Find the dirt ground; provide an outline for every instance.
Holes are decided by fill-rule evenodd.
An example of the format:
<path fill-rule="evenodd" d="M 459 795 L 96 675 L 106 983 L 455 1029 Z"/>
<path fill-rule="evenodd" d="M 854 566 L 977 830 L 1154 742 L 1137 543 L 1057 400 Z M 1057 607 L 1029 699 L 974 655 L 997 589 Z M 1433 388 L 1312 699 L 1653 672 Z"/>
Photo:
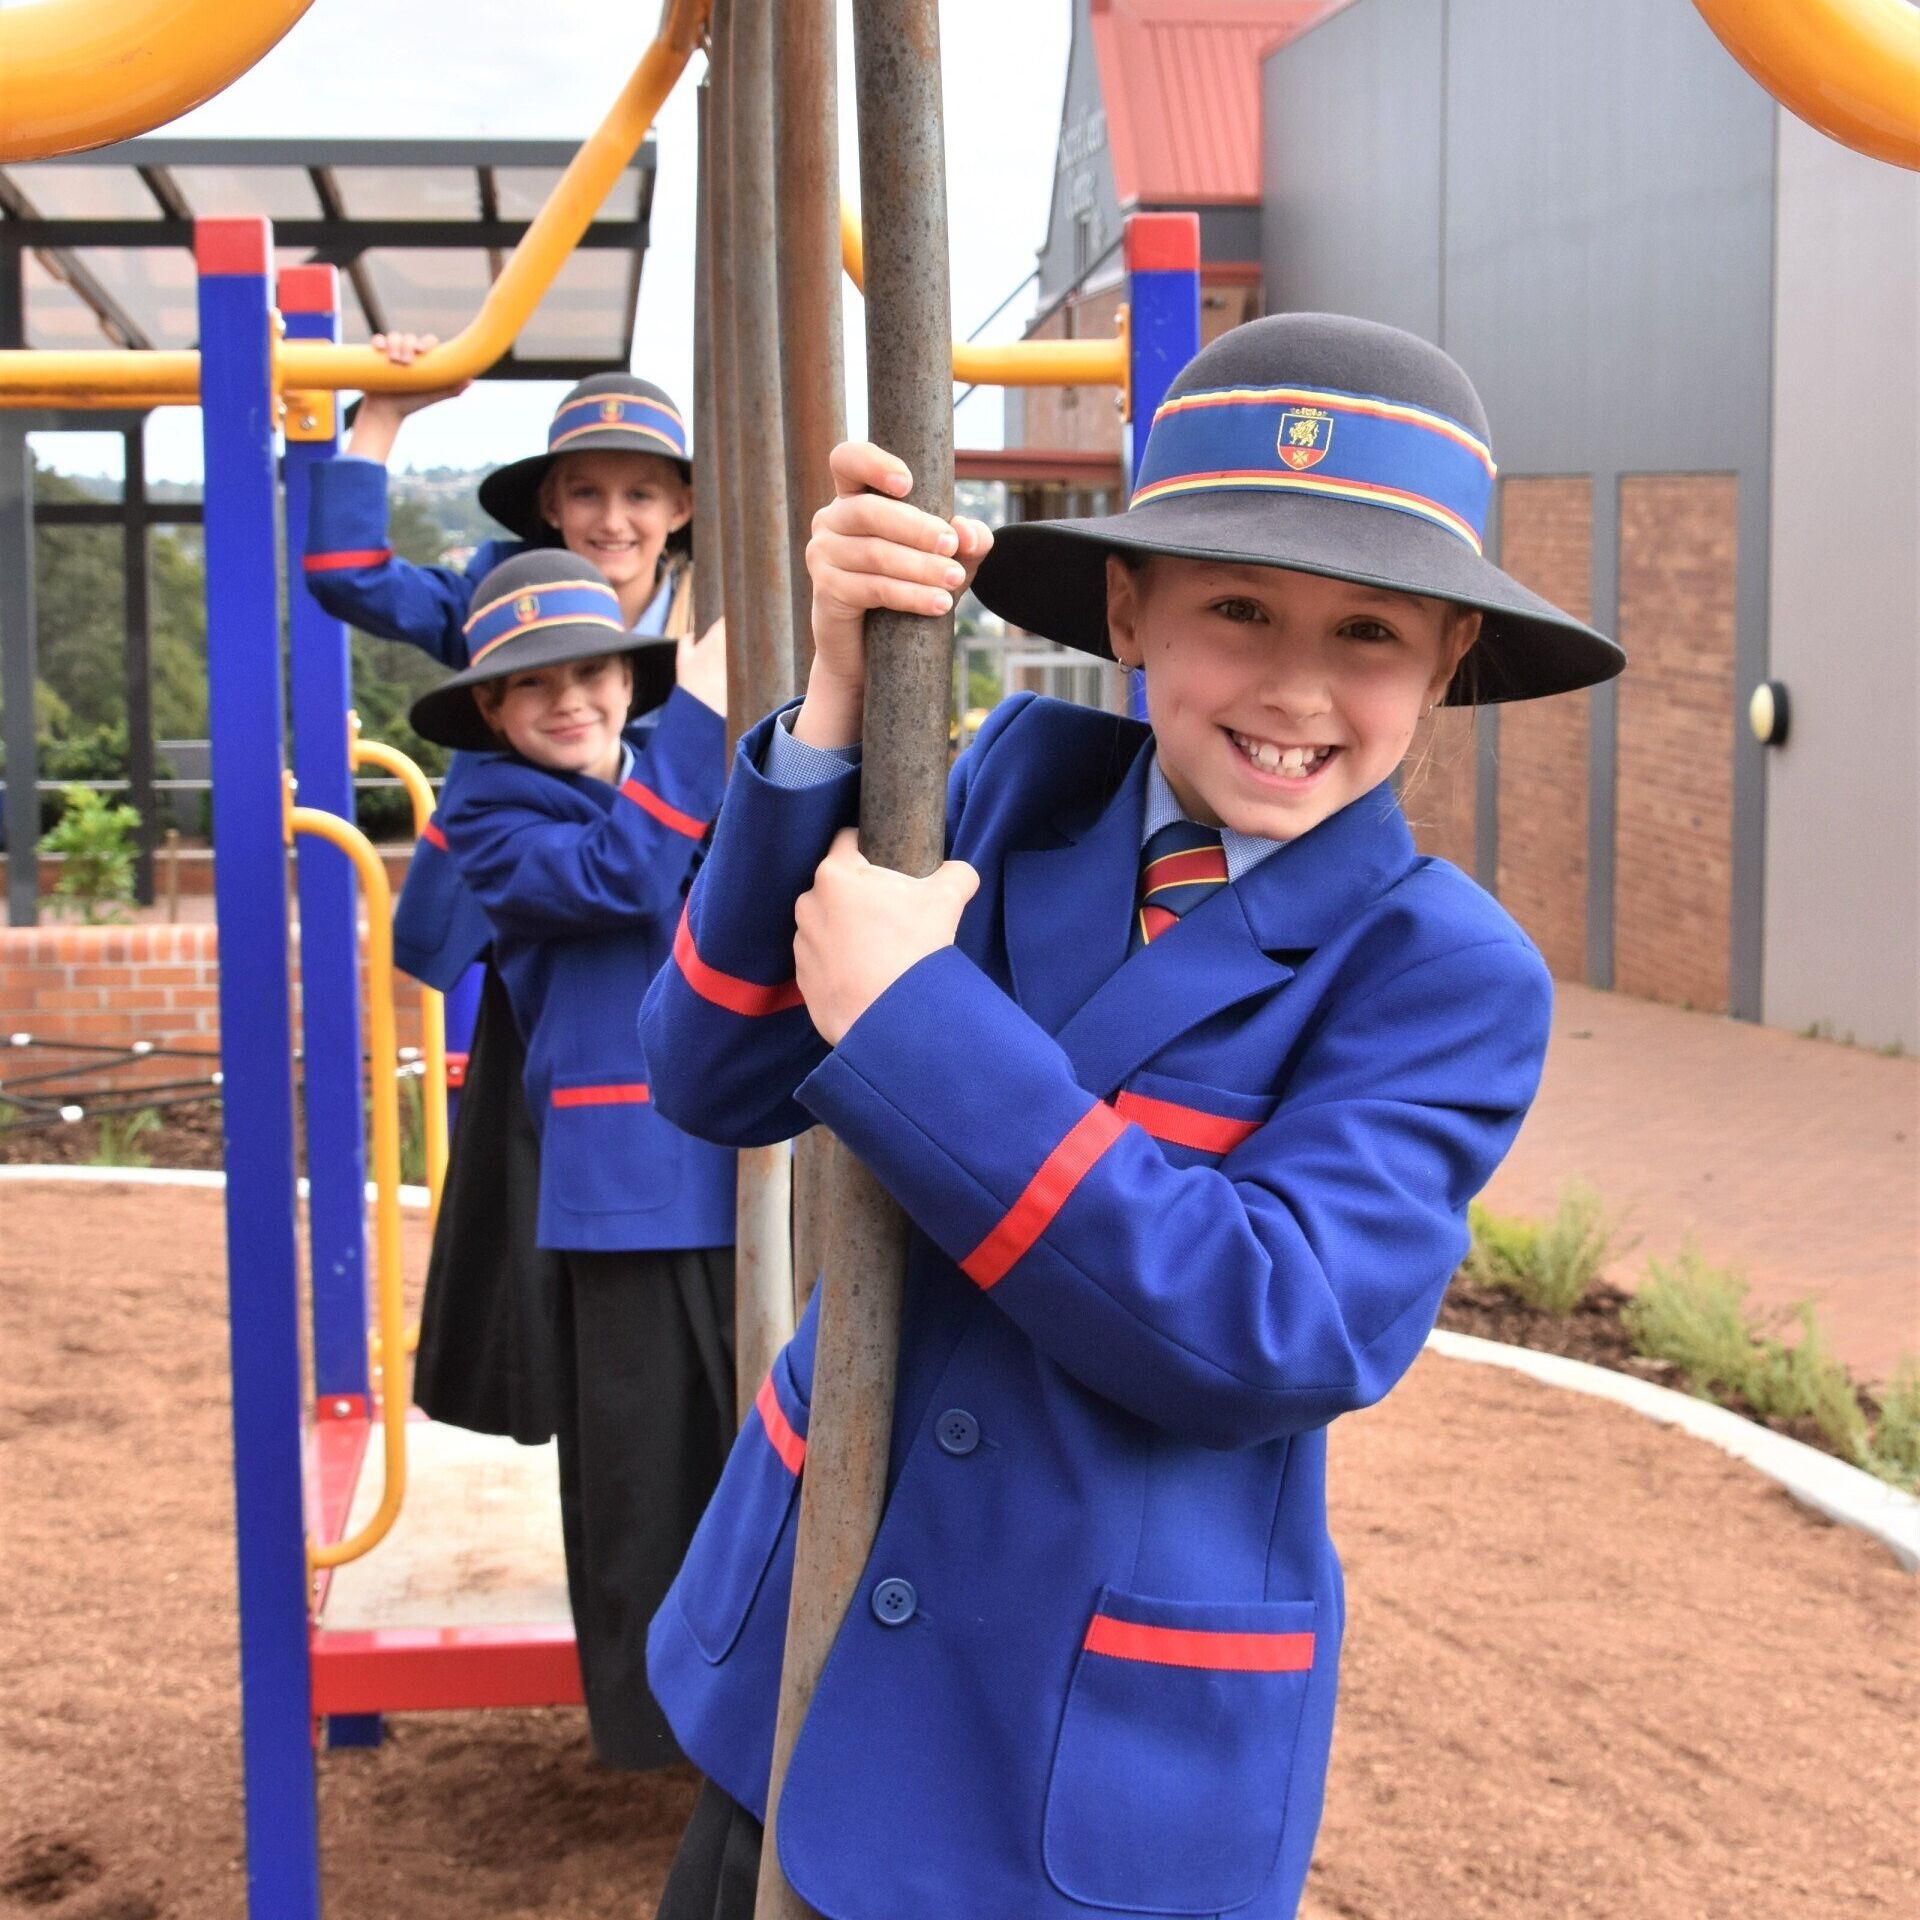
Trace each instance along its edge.
<path fill-rule="evenodd" d="M 1343 1423 L 1334 1450 L 1333 1521 L 1348 1567 L 1349 1633 L 1341 1724 L 1306 1920 L 1437 1920 L 1542 1915 L 1617 1920 L 1840 1920 L 1920 1911 L 1919 1764 L 1912 1735 L 1920 1695 L 1920 1586 L 1869 1540 L 1820 1524 L 1751 1472 L 1678 1433 L 1516 1377 L 1427 1356 L 1382 1408 Z M 205 1192 L 6 1185 L 0 1196 L 0 1912 L 70 1920 L 228 1920 L 243 1913 L 220 1197 Z M 693 1788 L 688 1777 L 622 1778 L 593 1767 L 576 1712 L 421 1717 L 394 1723 L 384 1748 L 320 1758 L 328 1910 L 387 1920 L 647 1920 Z"/>

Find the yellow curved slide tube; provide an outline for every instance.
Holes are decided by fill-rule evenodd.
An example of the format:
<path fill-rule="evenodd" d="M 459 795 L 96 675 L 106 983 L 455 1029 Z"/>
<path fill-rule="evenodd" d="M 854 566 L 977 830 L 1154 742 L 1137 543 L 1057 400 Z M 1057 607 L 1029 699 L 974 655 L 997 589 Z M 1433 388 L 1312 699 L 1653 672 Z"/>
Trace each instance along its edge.
<path fill-rule="evenodd" d="M 1920 10 L 1906 0 L 1694 0 L 1703 19 L 1739 64 L 1789 111 L 1828 136 L 1871 157 L 1911 169 L 1920 169 Z"/>
<path fill-rule="evenodd" d="M 36 0 L 35 4 L 0 11 L 0 162 L 30 161 L 81 151 L 147 132 L 202 104 L 254 66 L 307 11 L 313 0 Z"/>
<path fill-rule="evenodd" d="M 397 1054 L 393 1000 L 391 891 L 383 862 L 363 832 L 329 812 L 292 805 L 289 781 L 286 812 L 287 839 L 303 833 L 327 841 L 349 857 L 360 879 L 368 920 L 369 1039 L 374 1177 L 376 1192 L 375 1232 L 379 1347 L 378 1374 L 384 1449 L 382 1496 L 374 1514 L 358 1533 L 337 1543 L 308 1542 L 309 1569 L 334 1567 L 363 1556 L 385 1537 L 399 1516 L 405 1495 L 407 1466 L 405 1429 L 409 1402 L 405 1382 Z"/>
<path fill-rule="evenodd" d="M 423 983 L 418 990 L 425 1083 L 423 1105 L 427 1181 L 430 1203 L 430 1222 L 437 1223 L 448 1157 L 447 1089 L 444 998 L 440 992 Z M 410 798 L 416 843 L 424 833 L 435 806 L 433 790 L 423 770 L 408 756 L 387 744 L 362 738 L 357 714 L 348 714 L 352 766 L 376 766 L 401 780 Z M 410 1330 L 408 1344 L 410 1352 L 417 1344 L 417 1328 Z"/>

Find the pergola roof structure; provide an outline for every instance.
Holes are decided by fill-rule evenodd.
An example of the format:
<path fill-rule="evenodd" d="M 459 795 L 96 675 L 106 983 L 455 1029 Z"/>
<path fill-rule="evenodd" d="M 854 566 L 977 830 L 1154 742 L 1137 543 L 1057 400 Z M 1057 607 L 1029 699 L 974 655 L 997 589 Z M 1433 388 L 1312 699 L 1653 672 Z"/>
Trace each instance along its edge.
<path fill-rule="evenodd" d="M 196 345 L 197 322 L 191 224 L 200 215 L 271 217 L 280 265 L 317 261 L 342 268 L 342 338 L 356 344 L 390 328 L 452 336 L 465 325 L 576 150 L 569 142 L 520 140 L 233 140 L 144 138 L 65 158 L 0 167 L 0 250 L 23 255 L 24 345 L 35 348 L 184 348 Z M 625 170 L 510 352 L 486 377 L 571 380 L 628 366 L 655 179 L 655 146 L 649 140 Z"/>

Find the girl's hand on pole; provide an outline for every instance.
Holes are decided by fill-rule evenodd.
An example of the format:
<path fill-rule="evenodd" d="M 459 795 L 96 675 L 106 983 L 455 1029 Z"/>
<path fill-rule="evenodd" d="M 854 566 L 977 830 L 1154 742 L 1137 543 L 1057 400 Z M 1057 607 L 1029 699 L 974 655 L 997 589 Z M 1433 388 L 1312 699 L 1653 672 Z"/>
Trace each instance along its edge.
<path fill-rule="evenodd" d="M 472 382 L 463 381 L 445 388 L 409 393 L 369 392 L 363 396 L 346 451 L 349 455 L 387 463 L 402 421 L 414 412 L 463 392 Z M 369 343 L 374 351 L 383 353 L 392 365 L 407 366 L 439 344 L 438 335 L 397 331 L 389 334 L 375 334 Z"/>
<path fill-rule="evenodd" d="M 979 886 L 978 872 L 965 862 L 947 861 L 923 880 L 871 864 L 859 850 L 855 828 L 842 829 L 815 875 L 813 886 L 796 901 L 795 976 L 816 1030 L 834 1046 L 865 1010 L 918 961 L 953 943 L 962 913 Z"/>
<path fill-rule="evenodd" d="M 714 622 L 703 635 L 696 637 L 690 633 L 681 637 L 677 644 L 676 674 L 679 687 L 724 718 L 727 708 L 727 668 L 725 623 L 723 619 Z"/>
<path fill-rule="evenodd" d="M 935 619 L 950 612 L 990 547 L 991 535 L 981 523 L 961 516 L 947 522 L 905 503 L 912 477 L 900 459 L 867 441 L 836 446 L 830 459 L 837 497 L 815 515 L 806 558 L 812 585 L 815 656 L 804 704 L 794 723 L 794 738 L 821 747 L 843 747 L 858 741 L 864 701 L 864 618 L 877 608 Z"/>

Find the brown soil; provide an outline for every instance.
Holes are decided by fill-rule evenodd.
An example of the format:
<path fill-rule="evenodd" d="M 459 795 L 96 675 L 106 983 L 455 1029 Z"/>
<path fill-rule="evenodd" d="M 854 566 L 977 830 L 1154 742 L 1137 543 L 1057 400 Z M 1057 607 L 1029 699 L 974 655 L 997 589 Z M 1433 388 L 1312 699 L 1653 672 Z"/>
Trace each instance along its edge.
<path fill-rule="evenodd" d="M 1348 1567 L 1349 1646 L 1325 1826 L 1304 1920 L 1455 1920 L 1547 1914 L 1593 1920 L 1865 1920 L 1920 1908 L 1920 1848 L 1910 1818 L 1920 1779 L 1911 1730 L 1920 1699 L 1914 1584 L 1874 1542 L 1814 1521 L 1769 1483 L 1702 1445 L 1610 1406 L 1430 1355 L 1382 1406 L 1335 1429 L 1332 1518 Z M 211 1192 L 23 1186 L 0 1189 L 0 1527 L 6 1570 L 0 1663 L 0 1912 L 68 1920 L 229 1920 L 243 1912 L 221 1211 Z M 328 1911 L 415 1920 L 646 1920 L 692 1794 L 690 1778 L 610 1776 L 588 1758 L 577 1712 L 403 1718 L 379 1751 L 322 1754 L 320 1797 Z"/>

